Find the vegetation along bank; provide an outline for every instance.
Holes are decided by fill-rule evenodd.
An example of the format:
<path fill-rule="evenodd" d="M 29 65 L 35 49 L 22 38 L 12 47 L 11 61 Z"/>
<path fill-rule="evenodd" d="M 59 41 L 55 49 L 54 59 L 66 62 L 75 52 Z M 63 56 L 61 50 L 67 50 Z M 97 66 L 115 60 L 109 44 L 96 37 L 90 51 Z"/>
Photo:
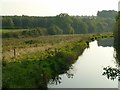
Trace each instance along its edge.
<path fill-rule="evenodd" d="M 112 37 L 112 35 L 110 34 L 104 34 L 100 35 L 76 35 L 50 36 L 40 37 L 42 40 L 39 39 L 39 37 L 35 38 L 27 39 L 21 39 L 21 42 L 19 43 L 23 43 L 24 42 L 26 44 L 22 44 L 16 43 L 14 43 L 20 39 L 8 39 L 4 38 L 5 40 L 3 41 L 3 55 L 5 55 L 3 61 L 3 88 L 24 88 L 22 87 L 31 88 L 42 88 L 47 89 L 47 86 L 48 82 L 51 83 L 60 83 L 60 77 L 57 75 L 67 72 L 72 64 L 76 61 L 79 55 L 81 55 L 85 48 L 89 47 L 89 42 L 95 39 L 101 38 Z M 45 48 L 37 52 L 37 49 L 32 49 L 35 51 L 33 52 L 25 53 L 20 56 L 17 56 L 17 53 L 15 54 L 16 56 L 5 58 L 6 54 L 4 52 L 8 52 L 13 49 L 13 53 L 11 54 L 14 54 L 14 50 L 13 47 L 14 47 L 16 46 L 15 50 L 19 50 L 26 49 L 24 52 L 26 52 L 27 48 L 40 48 L 41 46 Z M 72 76 L 72 74 L 68 73 L 69 76 Z M 42 44 L 37 42 L 41 42 L 42 41 L 43 41 Z M 47 45 L 50 47 L 45 47 Z M 45 41 L 44 40 L 44 39 L 49 41 Z M 51 38 L 50 39 L 46 39 L 47 38 Z M 36 43 L 35 41 L 36 39 L 37 41 Z M 53 42 L 51 43 L 51 41 L 55 41 Z M 12 40 L 13 42 L 10 41 Z M 23 41 L 26 40 L 28 41 Z M 5 45 L 8 44 L 7 46 Z"/>

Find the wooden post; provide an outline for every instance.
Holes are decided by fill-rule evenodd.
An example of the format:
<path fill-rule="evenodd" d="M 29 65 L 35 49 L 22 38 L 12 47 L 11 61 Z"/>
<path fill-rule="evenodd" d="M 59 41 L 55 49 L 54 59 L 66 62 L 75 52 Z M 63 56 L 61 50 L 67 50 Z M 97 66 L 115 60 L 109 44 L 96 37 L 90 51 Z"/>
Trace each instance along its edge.
<path fill-rule="evenodd" d="M 14 47 L 14 57 L 16 57 L 16 52 Z"/>

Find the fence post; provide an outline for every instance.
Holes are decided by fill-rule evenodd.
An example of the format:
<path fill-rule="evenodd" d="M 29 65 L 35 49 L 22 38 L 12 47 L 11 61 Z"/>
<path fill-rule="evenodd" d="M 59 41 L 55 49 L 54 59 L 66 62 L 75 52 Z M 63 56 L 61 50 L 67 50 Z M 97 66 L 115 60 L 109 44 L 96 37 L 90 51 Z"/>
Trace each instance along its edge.
<path fill-rule="evenodd" d="M 16 51 L 14 47 L 14 57 L 16 57 Z"/>

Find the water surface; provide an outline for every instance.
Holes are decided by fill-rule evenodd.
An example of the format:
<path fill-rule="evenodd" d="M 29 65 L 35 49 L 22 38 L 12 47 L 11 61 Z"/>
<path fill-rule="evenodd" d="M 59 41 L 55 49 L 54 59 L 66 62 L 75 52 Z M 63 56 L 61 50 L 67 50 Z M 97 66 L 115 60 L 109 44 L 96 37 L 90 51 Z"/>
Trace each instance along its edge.
<path fill-rule="evenodd" d="M 103 68 L 108 66 L 115 67 L 116 67 L 115 59 L 113 55 L 114 55 L 114 48 L 108 45 L 109 46 L 102 46 L 103 43 L 100 46 L 100 42 L 104 42 L 106 41 L 92 41 L 94 42 L 90 42 L 89 48 L 85 49 L 82 55 L 78 57 L 78 60 L 72 65 L 72 69 L 66 72 L 73 74 L 73 77 L 69 77 L 68 79 L 68 75 L 66 73 L 64 74 L 59 75 L 61 78 L 61 83 L 56 85 L 57 84 L 48 84 L 48 88 L 118 88 L 118 81 L 117 79 L 113 81 L 113 80 L 106 79 L 108 78 L 102 75 L 103 71 Z M 98 45 L 99 43 L 99 47 Z"/>

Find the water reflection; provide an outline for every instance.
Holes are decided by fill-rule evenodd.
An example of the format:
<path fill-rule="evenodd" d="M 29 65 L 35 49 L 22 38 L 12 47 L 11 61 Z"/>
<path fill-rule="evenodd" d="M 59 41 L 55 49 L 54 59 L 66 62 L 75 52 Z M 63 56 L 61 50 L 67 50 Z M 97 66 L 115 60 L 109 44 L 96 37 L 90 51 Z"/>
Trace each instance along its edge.
<path fill-rule="evenodd" d="M 49 81 L 50 84 L 56 84 L 56 85 L 61 83 L 61 78 L 58 74 L 58 76 L 56 76 Z"/>
<path fill-rule="evenodd" d="M 102 75 L 103 71 L 103 68 L 108 66 L 108 65 L 112 67 L 116 67 L 115 62 L 115 58 L 113 57 L 114 49 L 113 47 L 103 47 L 103 43 L 100 42 L 102 41 L 96 41 L 89 43 L 89 48 L 85 49 L 85 51 L 83 53 L 73 65 L 72 63 L 72 67 L 71 69 L 67 71 L 67 73 L 61 74 L 58 76 L 60 77 L 59 80 L 57 76 L 58 83 L 57 81 L 57 86 L 55 80 L 53 80 L 52 84 L 48 84 L 48 88 L 117 88 L 118 86 L 118 81 L 116 80 L 114 80 L 114 82 L 105 78 L 103 75 L 107 76 L 107 74 L 106 72 Z M 98 45 L 99 42 L 99 47 Z M 109 68 L 105 69 L 106 70 Z M 108 77 L 110 78 L 109 75 Z M 69 72 L 69 75 L 68 73 Z"/>
<path fill-rule="evenodd" d="M 117 32 L 114 33 L 114 44 L 113 42 L 114 50 L 114 54 L 112 55 L 114 55 L 116 67 L 114 67 L 108 66 L 103 68 L 104 72 L 103 73 L 104 76 L 107 76 L 107 78 L 113 80 L 118 79 L 119 83 L 120 81 L 120 36 L 116 34 L 118 34 L 118 29 Z"/>
<path fill-rule="evenodd" d="M 54 84 L 58 85 L 58 84 L 62 83 L 62 79 L 60 75 L 58 75 L 54 77 L 49 81 L 49 84 Z M 69 70 L 65 73 L 68 78 L 73 78 L 74 74 Z M 70 69 L 72 69 L 71 66 Z"/>
<path fill-rule="evenodd" d="M 107 78 L 113 80 L 117 79 L 120 75 L 120 70 L 118 69 L 119 65 L 119 57 L 118 59 L 119 55 L 119 52 L 118 54 L 119 50 L 120 50 L 118 44 L 117 46 L 113 43 L 117 43 L 113 41 L 115 40 L 112 38 L 108 38 L 110 39 L 102 39 L 98 40 L 98 46 L 109 47 L 113 47 L 114 45 L 114 50 L 115 50 L 113 54 L 114 58 L 115 58 L 115 62 L 114 62 L 116 65 L 116 67 L 114 67 L 108 66 L 103 68 L 104 71 L 102 75 L 106 76 Z"/>
<path fill-rule="evenodd" d="M 105 70 L 103 73 L 103 75 L 106 75 L 108 79 L 114 80 L 119 76 L 120 76 L 120 70 L 119 69 L 108 66 L 108 67 L 103 68 L 103 70 Z M 118 79 L 120 82 L 120 78 Z"/>
<path fill-rule="evenodd" d="M 114 39 L 115 38 L 108 38 L 104 39 L 99 39 L 98 42 L 98 46 L 109 47 L 107 46 L 112 47 L 113 47 Z"/>
<path fill-rule="evenodd" d="M 119 11 L 117 16 L 116 19 L 116 27 L 115 27 L 113 35 L 114 35 L 114 45 L 115 55 L 114 55 L 116 62 L 117 67 L 116 68 L 110 67 L 109 66 L 104 68 L 105 71 L 104 71 L 103 75 L 106 75 L 108 79 L 112 79 L 113 80 L 117 78 L 118 76 L 118 82 L 119 80 L 118 84 L 120 84 L 120 11 Z M 120 88 L 119 85 L 118 87 Z"/>

